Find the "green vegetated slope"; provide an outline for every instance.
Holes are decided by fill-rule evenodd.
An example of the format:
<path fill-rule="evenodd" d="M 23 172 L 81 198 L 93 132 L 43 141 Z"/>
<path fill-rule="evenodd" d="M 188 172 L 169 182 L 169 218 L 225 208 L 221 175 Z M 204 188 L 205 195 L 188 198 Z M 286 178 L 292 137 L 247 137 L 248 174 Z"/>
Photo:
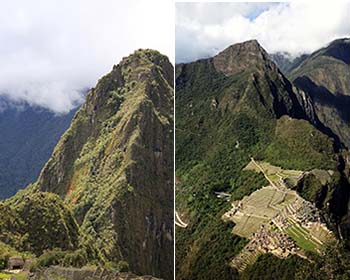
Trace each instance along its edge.
<path fill-rule="evenodd" d="M 309 280 L 348 279 L 350 276 L 349 272 L 350 266 L 350 259 L 349 248 L 344 244 L 334 244 L 332 243 L 326 247 L 324 255 L 321 256 L 313 253 L 309 253 L 308 257 L 312 258 L 312 262 L 293 255 L 285 259 L 281 259 L 271 254 L 260 255 L 257 261 L 245 269 L 240 278 L 240 279 L 247 280 L 265 280 L 276 279 L 287 280 L 291 279 L 300 280 Z"/>
<path fill-rule="evenodd" d="M 78 246 L 78 227 L 71 212 L 63 202 L 57 195 L 48 193 L 37 193 L 32 195 L 28 196 L 23 200 L 13 204 L 2 203 L 0 206 L 1 216 L 2 217 L 0 225 L 1 230 L 0 237 L 1 241 L 12 246 L 18 250 L 31 252 L 37 255 L 41 255 L 45 249 L 52 249 L 56 247 L 60 247 L 65 250 L 74 249 Z"/>
<path fill-rule="evenodd" d="M 287 75 L 294 83 L 297 87 L 304 91 L 307 96 L 312 100 L 316 115 L 320 121 L 334 133 L 338 136 L 340 140 L 346 147 L 350 148 L 350 131 L 349 127 L 350 119 L 350 110 L 349 112 L 350 99 L 350 39 L 345 38 L 333 41 L 328 46 L 313 53 L 298 66 L 290 69 Z"/>
<path fill-rule="evenodd" d="M 333 142 L 328 136 L 317 130 L 305 120 L 294 119 L 287 116 L 283 116 L 278 120 L 275 128 L 273 140 L 266 149 L 263 154 L 264 159 L 279 166 L 283 166 L 290 169 L 303 170 L 307 171 L 315 168 L 326 169 L 336 169 L 336 159 L 334 155 Z"/>
<path fill-rule="evenodd" d="M 228 266 L 228 262 L 237 254 L 247 241 L 231 233 L 233 225 L 227 225 L 221 219 L 222 214 L 230 207 L 229 203 L 216 197 L 215 192 L 220 191 L 230 192 L 232 199 L 238 199 L 267 184 L 262 175 L 251 171 L 242 171 L 252 157 L 263 160 L 287 169 L 289 168 L 310 170 L 316 168 L 336 169 L 336 159 L 333 148 L 334 141 L 319 131 L 308 121 L 307 114 L 299 102 L 298 94 L 255 40 L 231 46 L 216 57 L 176 66 L 176 172 L 177 176 L 176 197 L 176 208 L 188 224 L 187 228 L 176 228 L 176 263 L 177 279 L 238 279 L 238 273 Z"/>
<path fill-rule="evenodd" d="M 173 79 L 173 68 L 167 58 L 156 51 L 150 50 L 139 50 L 125 58 L 108 74 L 100 79 L 96 86 L 88 94 L 85 102 L 75 116 L 69 128 L 61 138 L 54 151 L 52 156 L 43 169 L 36 183 L 9 200 L 7 204 L 16 211 L 40 194 L 44 199 L 56 199 L 55 205 L 61 205 L 66 208 L 50 211 L 43 202 L 41 208 L 32 221 L 41 229 L 34 236 L 42 234 L 44 239 L 41 246 L 47 249 L 57 248 L 51 254 L 60 257 L 60 250 L 70 250 L 80 264 L 94 261 L 99 264 L 115 267 L 121 262 L 127 262 L 132 271 L 139 274 L 150 274 L 168 279 L 172 278 L 173 240 Z M 29 250 L 39 256 L 42 249 L 32 242 L 30 248 L 21 245 L 16 247 Z M 69 221 L 59 233 L 55 234 L 56 224 L 61 217 Z M 28 238 L 26 232 L 19 232 L 19 239 Z M 52 213 L 47 222 L 39 216 L 46 217 L 47 212 Z M 50 257 L 50 252 L 46 252 L 46 257 Z M 59 243 L 53 243 L 56 237 Z M 63 239 L 65 231 L 68 235 Z"/>

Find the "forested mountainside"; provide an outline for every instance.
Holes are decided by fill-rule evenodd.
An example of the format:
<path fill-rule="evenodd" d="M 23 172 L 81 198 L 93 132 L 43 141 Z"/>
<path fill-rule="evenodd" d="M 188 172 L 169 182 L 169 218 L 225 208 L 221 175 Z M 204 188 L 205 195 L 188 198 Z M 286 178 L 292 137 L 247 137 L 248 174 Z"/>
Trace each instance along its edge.
<path fill-rule="evenodd" d="M 176 270 L 178 279 L 314 279 L 312 275 L 320 275 L 318 279 L 332 279 L 335 275 L 345 277 L 349 265 L 348 252 L 335 241 L 320 245 L 308 243 L 302 236 L 306 235 L 314 237 L 314 232 L 306 224 L 311 222 L 301 222 L 298 211 L 303 208 L 303 219 L 310 219 L 336 237 L 328 240 L 337 240 L 348 237 L 348 224 L 349 178 L 348 153 L 343 144 L 342 137 L 320 114 L 314 98 L 294 80 L 284 75 L 257 41 L 252 40 L 229 47 L 214 57 L 176 66 L 176 209 L 177 213 L 176 244 Z M 284 193 L 284 198 L 277 205 L 279 210 L 272 217 L 271 224 L 262 221 L 262 231 L 246 234 L 243 230 L 245 225 L 256 223 L 247 222 L 254 218 L 260 222 L 267 218 L 268 213 L 258 211 L 260 202 L 267 210 L 274 197 L 271 193 Z M 259 238 L 267 232 L 277 245 L 283 239 L 291 248 L 279 248 L 287 254 L 263 248 L 258 249 L 268 253 L 245 258 L 243 252 L 248 253 L 258 242 L 267 243 Z M 243 208 L 257 197 L 262 199 L 251 208 Z M 261 190 L 266 196 L 266 206 L 263 197 L 256 195 Z M 247 224 L 237 222 L 246 214 Z M 286 228 L 274 228 L 274 222 L 280 227 L 279 220 Z M 245 214 L 249 209 L 256 209 L 257 213 Z M 307 63 L 308 57 L 299 66 L 299 70 Z M 288 206 L 287 199 L 296 200 Z M 244 258 L 241 266 L 235 265 Z M 257 171 L 250 167 L 255 164 Z M 302 207 L 297 211 L 295 205 Z"/>
<path fill-rule="evenodd" d="M 115 66 L 112 71 L 100 79 L 95 87 L 87 94 L 85 103 L 80 108 L 55 148 L 53 154 L 42 170 L 36 182 L 3 203 L 1 209 L 7 217 L 0 225 L 0 240 L 18 251 L 34 254 L 37 258 L 38 265 L 60 264 L 80 267 L 89 264 L 119 270 L 127 268 L 138 274 L 149 274 L 166 279 L 173 279 L 173 67 L 167 58 L 154 50 L 138 50 Z"/>
<path fill-rule="evenodd" d="M 17 104 L 4 97 L 0 97 L 0 131 L 1 129 L 0 142 L 0 199 L 7 198 L 15 194 L 18 190 L 23 188 L 36 180 L 42 168 L 51 155 L 56 144 L 63 133 L 68 127 L 77 109 L 74 109 L 68 113 L 59 115 L 44 108 L 34 107 L 27 104 Z"/>

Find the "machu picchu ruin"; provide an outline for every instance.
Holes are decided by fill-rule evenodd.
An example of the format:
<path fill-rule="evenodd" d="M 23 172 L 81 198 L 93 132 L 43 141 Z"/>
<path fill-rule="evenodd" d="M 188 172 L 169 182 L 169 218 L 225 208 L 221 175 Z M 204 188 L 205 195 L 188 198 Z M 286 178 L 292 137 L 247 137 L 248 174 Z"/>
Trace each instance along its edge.
<path fill-rule="evenodd" d="M 319 210 L 314 204 L 304 199 L 294 190 L 287 185 L 285 181 L 293 182 L 294 187 L 306 172 L 293 170 L 283 170 L 282 168 L 274 166 L 264 162 L 257 162 L 252 158 L 245 170 L 252 170 L 263 173 L 270 185 L 261 188 L 239 201 L 235 201 L 231 202 L 232 208 L 221 217 L 225 221 L 232 221 L 235 225 L 231 233 L 250 239 L 248 243 L 240 253 L 232 260 L 231 265 L 235 267 L 240 271 L 243 271 L 247 265 L 255 261 L 259 254 L 264 253 L 271 253 L 276 256 L 281 258 L 285 258 L 292 254 L 296 254 L 306 259 L 305 251 L 312 251 L 321 254 L 326 242 L 335 239 L 332 233 L 328 228 Z"/>

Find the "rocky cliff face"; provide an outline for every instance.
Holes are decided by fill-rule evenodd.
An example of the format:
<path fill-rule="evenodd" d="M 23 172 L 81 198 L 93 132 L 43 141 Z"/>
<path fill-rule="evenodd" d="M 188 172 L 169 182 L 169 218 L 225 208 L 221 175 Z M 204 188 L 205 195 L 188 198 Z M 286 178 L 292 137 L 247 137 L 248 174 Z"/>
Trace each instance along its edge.
<path fill-rule="evenodd" d="M 70 209 L 80 229 L 80 244 L 90 243 L 97 251 L 98 257 L 102 262 L 115 264 L 122 260 L 128 262 L 131 271 L 140 274 L 150 274 L 168 279 L 173 279 L 173 67 L 165 56 L 151 50 L 138 50 L 115 66 L 110 73 L 100 79 L 96 86 L 88 94 L 85 102 L 75 116 L 69 128 L 61 138 L 54 151 L 52 156 L 43 169 L 36 183 L 25 191 L 17 195 L 15 201 L 23 201 L 31 193 L 56 193 Z"/>
<path fill-rule="evenodd" d="M 252 40 L 241 43 L 233 45 L 227 48 L 221 52 L 213 58 L 213 63 L 215 67 L 218 71 L 226 74 L 227 75 L 234 75 L 245 70 L 253 67 L 258 69 L 262 71 L 269 70 L 276 70 L 277 68 L 275 64 L 270 60 L 268 59 L 268 55 L 266 51 L 262 48 L 256 40 Z"/>

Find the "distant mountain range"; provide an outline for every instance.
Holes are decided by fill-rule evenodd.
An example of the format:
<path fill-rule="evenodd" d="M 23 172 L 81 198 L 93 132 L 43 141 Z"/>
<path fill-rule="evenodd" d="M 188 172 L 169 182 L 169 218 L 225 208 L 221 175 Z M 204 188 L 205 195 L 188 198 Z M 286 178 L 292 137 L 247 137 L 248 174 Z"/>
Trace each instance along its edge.
<path fill-rule="evenodd" d="M 309 55 L 305 54 L 295 57 L 293 57 L 287 53 L 279 52 L 271 54 L 270 55 L 271 59 L 276 63 L 281 71 L 285 74 L 287 74 L 290 70 L 295 68 L 299 66 L 308 56 Z"/>
<path fill-rule="evenodd" d="M 273 59 L 289 79 L 311 99 L 317 116 L 323 125 L 329 128 L 339 139 L 342 145 L 350 149 L 350 113 L 349 109 L 350 103 L 350 66 L 350 40 L 346 38 L 333 41 L 326 47 L 316 51 L 309 55 L 304 55 L 291 61 L 278 55 L 272 55 Z"/>
<path fill-rule="evenodd" d="M 232 45 L 213 57 L 189 63 L 176 65 L 176 164 L 177 168 L 176 209 L 185 226 L 176 228 L 176 259 L 177 279 L 335 279 L 345 275 L 350 266 L 349 253 L 346 249 L 331 245 L 322 258 L 312 256 L 312 252 L 306 254 L 312 263 L 295 255 L 280 259 L 272 254 L 262 255 L 242 272 L 238 272 L 231 262 L 247 243 L 247 239 L 232 233 L 235 224 L 223 221 L 222 217 L 231 204 L 218 197 L 218 193 L 229 195 L 233 204 L 269 183 L 261 174 L 243 170 L 252 158 L 278 166 L 284 169 L 301 170 L 305 176 L 298 179 L 298 185 L 293 188 L 305 199 L 317 205 L 328 225 L 338 239 L 350 239 L 350 216 L 348 205 L 350 196 L 349 169 L 350 126 L 348 97 L 350 92 L 350 46 L 348 38 L 333 41 L 325 48 L 291 61 L 282 54 L 270 55 L 254 40 Z M 331 178 L 328 182 L 314 175 L 315 170 L 330 170 Z M 342 256 L 343 263 L 336 268 L 332 265 L 335 256 Z M 266 213 L 255 213 L 262 216 Z"/>
<path fill-rule="evenodd" d="M 8 198 L 13 195 L 20 189 L 35 181 L 38 176 L 41 169 L 52 153 L 54 148 L 62 134 L 68 127 L 77 109 L 75 109 L 66 114 L 58 115 L 46 109 L 38 107 L 34 107 L 24 103 L 18 104 L 4 97 L 0 97 L 0 161 L 0 199 Z"/>

